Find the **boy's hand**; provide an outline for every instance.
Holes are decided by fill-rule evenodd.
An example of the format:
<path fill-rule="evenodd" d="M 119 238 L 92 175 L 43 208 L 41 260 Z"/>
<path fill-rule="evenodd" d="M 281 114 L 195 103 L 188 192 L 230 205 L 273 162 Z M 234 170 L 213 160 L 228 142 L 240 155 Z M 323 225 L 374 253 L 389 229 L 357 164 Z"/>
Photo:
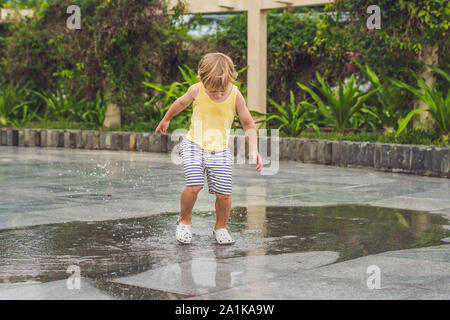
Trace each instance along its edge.
<path fill-rule="evenodd" d="M 170 122 L 170 120 L 168 120 L 162 119 L 158 126 L 157 127 L 154 134 L 155 136 L 158 132 L 158 130 L 161 134 L 165 134 L 169 126 Z"/>
<path fill-rule="evenodd" d="M 254 162 L 256 162 L 256 171 L 260 172 L 262 170 L 263 166 L 262 160 L 260 155 L 259 152 L 252 155 L 252 157 Z"/>

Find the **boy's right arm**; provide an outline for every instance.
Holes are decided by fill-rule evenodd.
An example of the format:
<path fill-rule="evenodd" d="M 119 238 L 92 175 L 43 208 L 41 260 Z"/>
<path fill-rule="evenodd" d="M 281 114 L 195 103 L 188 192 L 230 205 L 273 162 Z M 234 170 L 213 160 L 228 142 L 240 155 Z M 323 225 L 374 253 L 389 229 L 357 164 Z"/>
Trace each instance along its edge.
<path fill-rule="evenodd" d="M 197 95 L 198 93 L 198 83 L 191 86 L 184 95 L 175 100 L 175 101 L 169 109 L 157 127 L 154 134 L 155 136 L 159 131 L 161 134 L 165 134 L 169 126 L 170 120 L 190 105 Z"/>

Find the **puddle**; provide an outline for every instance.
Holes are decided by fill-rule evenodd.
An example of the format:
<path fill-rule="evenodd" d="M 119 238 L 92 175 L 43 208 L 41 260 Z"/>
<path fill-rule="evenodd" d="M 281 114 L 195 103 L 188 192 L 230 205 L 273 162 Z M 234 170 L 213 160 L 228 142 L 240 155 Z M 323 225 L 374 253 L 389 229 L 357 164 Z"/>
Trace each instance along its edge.
<path fill-rule="evenodd" d="M 215 212 L 195 212 L 193 219 L 193 245 L 179 245 L 174 238 L 177 213 L 164 213 L 145 217 L 106 221 L 72 222 L 0 230 L 0 282 L 39 281 L 43 282 L 66 279 L 69 275 L 65 272 L 70 264 L 80 266 L 82 276 L 103 279 L 134 274 L 173 263 L 187 261 L 196 257 L 211 257 L 218 246 L 212 238 L 212 230 L 215 220 Z M 440 240 L 450 236 L 450 231 L 443 228 L 449 221 L 438 215 L 424 212 L 356 205 L 317 207 L 239 207 L 232 210 L 229 227 L 236 241 L 235 245 L 221 248 L 222 259 L 251 255 L 275 255 L 285 253 L 317 251 L 334 251 L 340 253 L 337 262 L 388 251 L 444 244 Z"/>

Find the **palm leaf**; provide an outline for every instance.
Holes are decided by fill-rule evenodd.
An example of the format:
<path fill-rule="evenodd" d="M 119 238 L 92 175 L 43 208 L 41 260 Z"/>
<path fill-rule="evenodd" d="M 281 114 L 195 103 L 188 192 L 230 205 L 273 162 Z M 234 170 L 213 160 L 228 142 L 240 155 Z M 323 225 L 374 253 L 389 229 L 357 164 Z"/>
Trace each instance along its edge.
<path fill-rule="evenodd" d="M 426 99 L 423 93 L 420 92 L 420 91 L 413 87 L 405 83 L 395 79 L 390 78 L 390 81 L 395 85 L 401 88 L 409 90 L 411 92 L 418 97 L 424 101 L 426 100 Z"/>
<path fill-rule="evenodd" d="M 398 137 L 400 134 L 406 127 L 410 121 L 413 116 L 420 113 L 424 112 L 426 110 L 420 109 L 416 109 L 411 111 L 410 111 L 405 118 L 402 118 L 398 120 L 398 128 L 395 134 L 395 137 Z"/>
<path fill-rule="evenodd" d="M 277 103 L 272 99 L 269 96 L 268 100 L 285 118 L 289 118 L 289 116 L 285 109 Z"/>

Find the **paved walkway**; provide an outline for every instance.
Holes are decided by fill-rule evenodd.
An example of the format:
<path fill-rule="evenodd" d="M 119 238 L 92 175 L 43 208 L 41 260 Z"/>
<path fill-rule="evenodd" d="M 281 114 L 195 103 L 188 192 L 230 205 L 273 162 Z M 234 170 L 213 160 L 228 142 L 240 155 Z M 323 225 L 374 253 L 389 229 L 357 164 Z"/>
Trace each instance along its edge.
<path fill-rule="evenodd" d="M 283 161 L 276 175 L 261 175 L 250 165 L 233 165 L 233 209 L 229 227 L 237 241 L 235 246 L 225 248 L 215 245 L 210 234 L 214 222 L 215 196 L 208 194 L 206 186 L 200 193 L 194 209 L 194 243 L 191 247 L 178 245 L 173 237 L 175 221 L 184 184 L 182 165 L 173 163 L 168 154 L 42 148 L 0 147 L 0 242 L 9 244 L 0 250 L 0 299 L 22 298 L 33 299 L 89 298 L 94 299 L 140 298 L 145 299 L 379 299 L 450 299 L 450 244 L 445 244 L 450 238 L 450 180 L 357 169 L 339 168 Z M 66 269 L 70 265 L 81 266 L 81 290 L 68 290 Z M 380 289 L 368 289 L 373 285 L 380 283 Z M 379 270 L 380 282 L 374 280 Z"/>

